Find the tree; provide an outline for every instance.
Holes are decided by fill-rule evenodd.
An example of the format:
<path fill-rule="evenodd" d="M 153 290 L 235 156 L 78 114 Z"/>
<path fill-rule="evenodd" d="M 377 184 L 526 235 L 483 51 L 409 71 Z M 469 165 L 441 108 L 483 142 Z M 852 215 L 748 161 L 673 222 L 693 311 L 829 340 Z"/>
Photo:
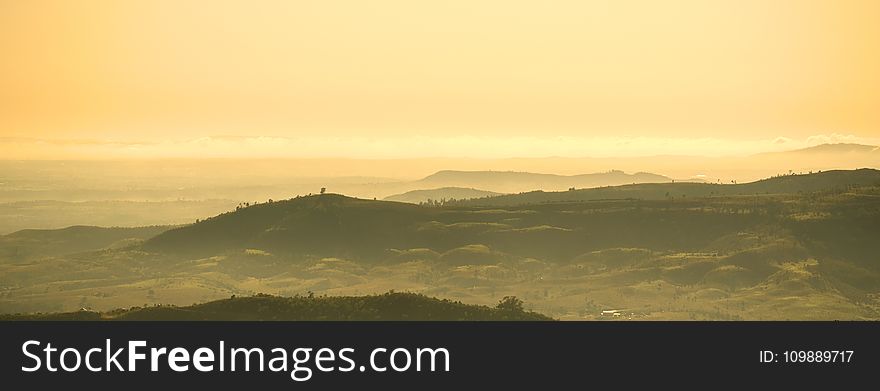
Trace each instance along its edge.
<path fill-rule="evenodd" d="M 519 312 L 523 312 L 523 301 L 519 299 L 515 296 L 504 296 L 499 302 L 496 307 L 498 310 Z"/>

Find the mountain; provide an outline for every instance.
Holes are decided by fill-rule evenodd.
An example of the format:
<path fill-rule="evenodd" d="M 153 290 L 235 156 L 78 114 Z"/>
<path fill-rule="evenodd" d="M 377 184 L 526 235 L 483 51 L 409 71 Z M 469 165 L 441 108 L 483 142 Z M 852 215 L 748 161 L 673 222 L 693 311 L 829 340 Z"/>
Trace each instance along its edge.
<path fill-rule="evenodd" d="M 250 297 L 233 298 L 181 307 L 171 306 L 136 307 L 103 312 L 81 311 L 65 313 L 43 314 L 0 315 L 0 320 L 75 320 L 160 321 L 518 321 L 549 321 L 553 319 L 541 314 L 524 310 L 515 303 L 506 305 L 500 303 L 495 308 L 479 305 L 468 305 L 461 302 L 437 299 L 418 294 L 389 292 L 381 295 L 353 296 L 310 296 L 280 297 L 260 294 Z"/>
<path fill-rule="evenodd" d="M 463 187 L 487 189 L 496 192 L 511 193 L 541 189 L 547 191 L 574 188 L 586 188 L 637 183 L 657 183 L 672 182 L 671 178 L 660 175 L 642 172 L 633 174 L 628 174 L 622 171 L 616 170 L 600 173 L 573 175 L 562 175 L 507 171 L 465 171 L 443 170 L 417 181 L 421 187 Z"/>
<path fill-rule="evenodd" d="M 722 196 L 736 196 L 762 194 L 792 194 L 845 188 L 849 186 L 869 186 L 880 185 L 880 171 L 873 169 L 860 169 L 858 170 L 835 170 L 815 173 L 786 175 L 743 184 L 680 183 L 644 184 L 605 187 L 558 192 L 535 191 L 526 193 L 505 195 L 484 199 L 465 200 L 456 203 L 467 206 L 494 206 L 532 204 L 554 202 L 575 202 L 617 199 L 630 199 L 653 200 Z"/>
<path fill-rule="evenodd" d="M 391 196 L 385 197 L 384 200 L 389 201 L 405 202 L 416 204 L 426 202 L 429 200 L 437 201 L 444 200 L 459 200 L 497 196 L 503 194 L 494 192 L 471 188 L 451 187 L 444 187 L 435 189 L 415 190 L 400 194 L 396 194 Z"/>

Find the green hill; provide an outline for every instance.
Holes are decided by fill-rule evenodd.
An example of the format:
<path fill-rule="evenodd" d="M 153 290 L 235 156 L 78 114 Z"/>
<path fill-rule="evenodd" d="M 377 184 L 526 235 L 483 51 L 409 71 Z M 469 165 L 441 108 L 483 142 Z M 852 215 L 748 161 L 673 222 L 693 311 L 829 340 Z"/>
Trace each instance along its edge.
<path fill-rule="evenodd" d="M 153 306 L 103 312 L 81 311 L 67 313 L 0 315 L 0 320 L 103 320 L 126 321 L 216 321 L 221 320 L 234 321 L 398 321 L 547 321 L 552 319 L 540 314 L 523 310 L 515 299 L 504 302 L 495 307 L 464 304 L 460 302 L 437 299 L 418 294 L 390 292 L 382 295 L 356 296 L 309 296 L 281 297 L 266 295 L 228 299 L 181 307 L 171 306 Z"/>
<path fill-rule="evenodd" d="M 230 249 L 257 248 L 271 252 L 305 254 L 321 254 L 330 256 L 352 254 L 369 257 L 378 256 L 387 248 L 412 243 L 414 235 L 418 235 L 413 225 L 440 212 L 410 204 L 356 199 L 334 194 L 324 194 L 255 205 L 209 218 L 195 224 L 167 231 L 145 242 L 144 249 L 163 252 L 211 254 Z"/>

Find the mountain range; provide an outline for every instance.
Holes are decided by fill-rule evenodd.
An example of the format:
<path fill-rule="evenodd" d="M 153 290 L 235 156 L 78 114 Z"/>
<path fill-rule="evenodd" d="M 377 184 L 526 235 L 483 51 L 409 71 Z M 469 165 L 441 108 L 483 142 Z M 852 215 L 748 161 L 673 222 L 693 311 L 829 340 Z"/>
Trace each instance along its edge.
<path fill-rule="evenodd" d="M 115 308 L 163 304 L 186 305 L 260 293 L 284 296 L 319 294 L 352 297 L 399 290 L 490 306 L 507 296 L 521 297 L 532 310 L 560 319 L 601 319 L 603 309 L 624 309 L 635 319 L 880 319 L 880 266 L 877 262 L 880 203 L 880 170 L 862 169 L 784 175 L 750 183 L 647 183 L 553 192 L 530 192 L 451 202 L 438 206 L 353 198 L 329 193 L 247 205 L 187 225 L 138 229 L 79 227 L 62 230 L 28 230 L 0 237 L 0 309 L 1 313 Z M 160 316 L 212 316 L 254 318 L 265 314 L 221 312 L 238 302 L 222 302 L 214 306 L 122 312 L 119 317 Z"/>
<path fill-rule="evenodd" d="M 335 194 L 316 195 L 260 204 L 205 219 L 198 223 L 165 231 L 146 241 L 142 247 L 149 251 L 212 255 L 235 249 L 257 248 L 272 253 L 346 257 L 356 254 L 365 259 L 382 259 L 390 249 L 429 248 L 440 253 L 471 244 L 478 233 L 491 232 L 494 238 L 513 245 L 519 240 L 528 240 L 528 245 L 541 249 L 544 256 L 561 251 L 578 253 L 584 251 L 583 242 L 577 244 L 572 226 L 595 223 L 564 216 L 539 213 L 533 216 L 521 211 L 513 214 L 520 222 L 513 224 L 504 221 L 505 214 L 474 211 L 472 207 L 487 208 L 522 206 L 527 210 L 553 203 L 577 203 L 620 200 L 624 203 L 641 200 L 667 202 L 698 200 L 693 202 L 720 202 L 731 197 L 750 196 L 741 202 L 757 203 L 756 196 L 765 204 L 775 195 L 796 195 L 822 191 L 844 191 L 854 186 L 880 186 L 880 171 L 871 169 L 832 171 L 801 175 L 788 175 L 745 184 L 672 183 L 626 185 L 557 192 L 532 192 L 460 201 L 455 204 L 466 208 L 428 208 L 403 203 L 357 199 Z M 564 240 L 566 245 L 534 239 L 548 235 L 556 240 Z M 652 242 L 668 234 L 659 232 L 640 240 Z M 626 219 L 617 219 L 614 226 L 621 224 Z M 706 232 L 693 232 L 694 238 Z M 633 232 L 637 232 L 636 227 L 628 227 Z M 711 201 L 711 197 L 717 197 L 719 201 Z"/>

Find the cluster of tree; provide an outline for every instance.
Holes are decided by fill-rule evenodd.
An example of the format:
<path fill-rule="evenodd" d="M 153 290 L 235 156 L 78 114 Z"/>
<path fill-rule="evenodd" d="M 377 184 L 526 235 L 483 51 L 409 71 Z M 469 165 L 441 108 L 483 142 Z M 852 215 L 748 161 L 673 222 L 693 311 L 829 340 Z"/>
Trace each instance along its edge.
<path fill-rule="evenodd" d="M 116 310 L 104 313 L 82 311 L 60 314 L 1 315 L 0 320 L 253 320 L 276 321 L 332 320 L 336 321 L 355 320 L 379 321 L 384 320 L 434 320 L 455 321 L 464 320 L 491 321 L 514 320 L 553 320 L 543 315 L 525 310 L 522 301 L 512 296 L 504 297 L 496 307 L 463 304 L 458 301 L 432 298 L 421 294 L 390 291 L 384 294 L 361 296 L 317 296 L 311 293 L 302 296 L 284 297 L 261 294 L 249 297 L 237 297 L 184 307 L 166 306 L 150 306 Z"/>
<path fill-rule="evenodd" d="M 447 198 L 441 198 L 440 200 L 436 200 L 429 198 L 427 200 L 419 203 L 419 205 L 423 206 L 427 206 L 438 207 L 452 204 L 458 201 L 454 198 L 445 199 Z"/>

